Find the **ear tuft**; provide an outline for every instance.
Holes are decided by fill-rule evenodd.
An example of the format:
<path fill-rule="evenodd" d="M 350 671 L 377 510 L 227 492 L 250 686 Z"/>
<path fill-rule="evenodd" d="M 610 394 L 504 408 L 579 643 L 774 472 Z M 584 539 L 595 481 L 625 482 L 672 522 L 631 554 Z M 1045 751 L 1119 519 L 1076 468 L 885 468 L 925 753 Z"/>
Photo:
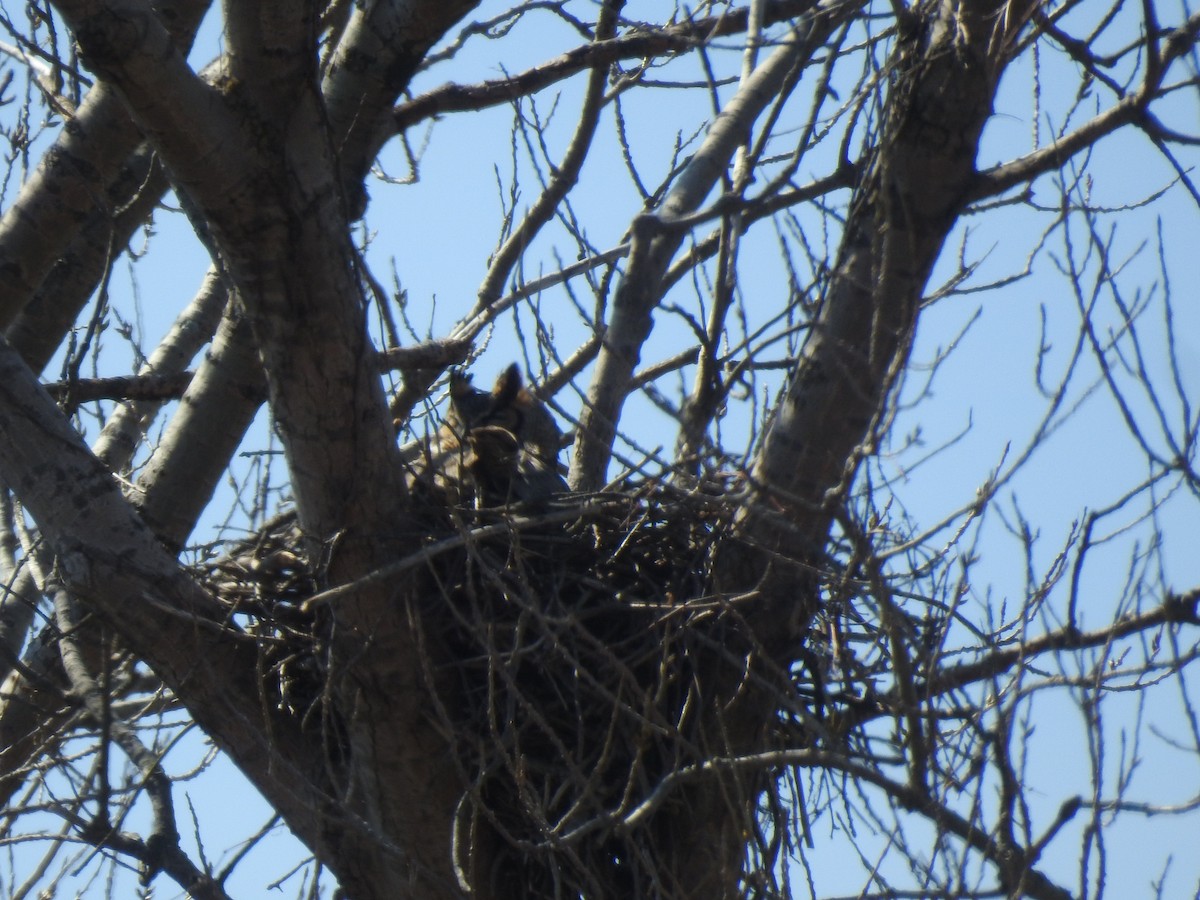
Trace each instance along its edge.
<path fill-rule="evenodd" d="M 523 379 L 518 365 L 514 362 L 499 375 L 491 393 L 497 408 L 513 404 L 522 391 L 523 385 Z"/>
<path fill-rule="evenodd" d="M 457 399 L 467 395 L 475 390 L 472 384 L 472 375 L 460 369 L 451 372 L 449 382 L 449 391 L 451 399 Z"/>

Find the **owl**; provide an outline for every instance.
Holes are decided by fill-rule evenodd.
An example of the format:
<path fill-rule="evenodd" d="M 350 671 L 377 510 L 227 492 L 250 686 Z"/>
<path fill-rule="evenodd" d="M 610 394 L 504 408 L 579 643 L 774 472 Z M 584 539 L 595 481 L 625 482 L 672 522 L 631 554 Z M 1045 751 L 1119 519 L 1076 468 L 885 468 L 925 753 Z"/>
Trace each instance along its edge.
<path fill-rule="evenodd" d="M 567 489 L 558 469 L 558 455 L 563 436 L 549 410 L 524 387 L 519 368 L 514 363 L 499 375 L 490 393 L 473 387 L 470 375 L 454 371 L 450 379 L 450 405 L 444 426 L 435 434 L 415 475 L 417 485 L 430 485 L 443 492 L 448 503 L 456 506 L 470 500 L 478 507 L 495 507 L 515 502 L 538 504 Z"/>

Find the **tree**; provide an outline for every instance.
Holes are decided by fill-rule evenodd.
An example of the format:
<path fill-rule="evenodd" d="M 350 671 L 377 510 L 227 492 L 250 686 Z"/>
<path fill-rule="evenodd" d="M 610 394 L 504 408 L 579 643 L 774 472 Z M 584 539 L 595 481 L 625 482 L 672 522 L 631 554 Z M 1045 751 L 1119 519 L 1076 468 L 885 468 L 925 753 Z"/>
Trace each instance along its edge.
<path fill-rule="evenodd" d="M 1145 237 L 1145 212 L 1194 223 L 1198 15 L 1145 2 L 860 4 L 753 0 L 664 10 L 620 3 L 525 3 L 476 13 L 474 3 L 62 0 L 28 6 L 25 28 L 7 20 L 9 189 L 17 192 L 0 223 L 0 472 L 5 483 L 0 772 L 10 846 L 42 837 L 48 850 L 13 877 L 12 894 L 51 884 L 72 866 L 62 842 L 94 847 L 196 897 L 228 897 L 224 868 L 181 835 L 173 751 L 197 727 L 272 806 L 316 866 L 300 892 L 318 893 L 325 870 L 347 897 L 814 896 L 824 891 L 805 851 L 820 826 L 860 852 L 864 896 L 1100 895 L 1111 877 L 1108 836 L 1132 815 L 1194 816 L 1199 578 L 1170 548 L 1194 517 L 1196 418 L 1172 302 L 1188 234 Z M 947 461 L 971 430 L 930 450 L 934 379 L 954 371 L 967 338 L 939 320 L 955 297 L 1007 304 L 1026 284 L 1054 285 L 1040 340 L 1005 352 L 1041 419 L 986 440 L 956 510 L 923 505 L 921 474 L 953 483 Z M 211 270 L 157 348 L 141 351 L 133 295 L 113 287 L 136 234 L 172 191 Z M 1112 475 L 1050 552 L 1016 493 L 1060 434 L 1102 406 Z M 535 395 L 499 391 L 478 403 L 480 426 L 432 439 L 464 454 L 452 491 L 431 489 L 429 440 L 448 374 L 510 326 Z M 528 451 L 527 421 L 547 404 L 571 426 L 567 492 L 495 502 Z M 1035 720 L 1047 708 L 1077 710 L 1076 745 L 1089 749 L 1048 795 Z M 444 219 L 463 245 L 440 248 L 437 278 L 475 285 L 471 303 L 414 291 L 422 234 Z M 1164 797 L 1142 794 L 1137 767 L 1153 752 L 1192 760 Z M 1102 161 L 1118 145 L 1142 170 L 1171 173 L 1137 196 Z M 452 192 L 469 169 L 495 173 L 499 210 Z M 219 57 L 201 69 L 186 60 L 205 17 L 221 27 Z M 992 131 L 1001 103 L 1033 127 L 1026 149 Z M 414 244 L 384 288 L 382 240 Z M 473 228 L 494 245 L 484 265 L 468 262 Z M 978 253 L 972 228 L 1004 239 L 996 254 Z M 454 147 L 454 179 L 428 174 Z M 475 79 L 471 67 L 495 55 L 496 77 Z"/>

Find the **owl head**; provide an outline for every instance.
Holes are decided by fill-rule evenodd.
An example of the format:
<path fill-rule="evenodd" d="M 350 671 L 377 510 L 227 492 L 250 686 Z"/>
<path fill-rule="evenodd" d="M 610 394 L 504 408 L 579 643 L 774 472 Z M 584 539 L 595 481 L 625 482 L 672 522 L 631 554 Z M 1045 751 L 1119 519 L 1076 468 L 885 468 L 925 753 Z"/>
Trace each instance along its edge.
<path fill-rule="evenodd" d="M 540 501 L 566 488 L 558 471 L 557 459 L 563 436 L 549 410 L 526 389 L 518 366 L 513 363 L 500 374 L 490 392 L 473 387 L 470 374 L 453 372 L 450 381 L 450 406 L 445 425 L 464 452 L 463 465 L 475 487 L 477 501 L 491 506 L 513 501 Z"/>

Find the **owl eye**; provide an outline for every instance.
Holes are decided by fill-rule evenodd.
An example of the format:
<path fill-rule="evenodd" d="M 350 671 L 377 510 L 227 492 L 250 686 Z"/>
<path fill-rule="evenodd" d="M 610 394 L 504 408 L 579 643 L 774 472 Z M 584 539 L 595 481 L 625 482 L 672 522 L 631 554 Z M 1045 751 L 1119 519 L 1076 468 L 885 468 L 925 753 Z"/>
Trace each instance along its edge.
<path fill-rule="evenodd" d="M 513 406 L 508 406 L 493 409 L 481 424 L 491 426 L 497 426 L 505 429 L 520 438 L 524 429 L 524 415 L 520 408 Z"/>
<path fill-rule="evenodd" d="M 444 492 L 444 499 L 451 504 L 472 496 L 478 506 L 493 506 L 516 501 L 537 503 L 567 488 L 556 468 L 561 435 L 551 413 L 525 389 L 519 367 L 514 363 L 499 375 L 490 393 L 474 388 L 469 375 L 459 370 L 451 373 L 449 386 L 450 408 L 445 423 L 434 440 L 423 472 L 416 475 Z"/>

